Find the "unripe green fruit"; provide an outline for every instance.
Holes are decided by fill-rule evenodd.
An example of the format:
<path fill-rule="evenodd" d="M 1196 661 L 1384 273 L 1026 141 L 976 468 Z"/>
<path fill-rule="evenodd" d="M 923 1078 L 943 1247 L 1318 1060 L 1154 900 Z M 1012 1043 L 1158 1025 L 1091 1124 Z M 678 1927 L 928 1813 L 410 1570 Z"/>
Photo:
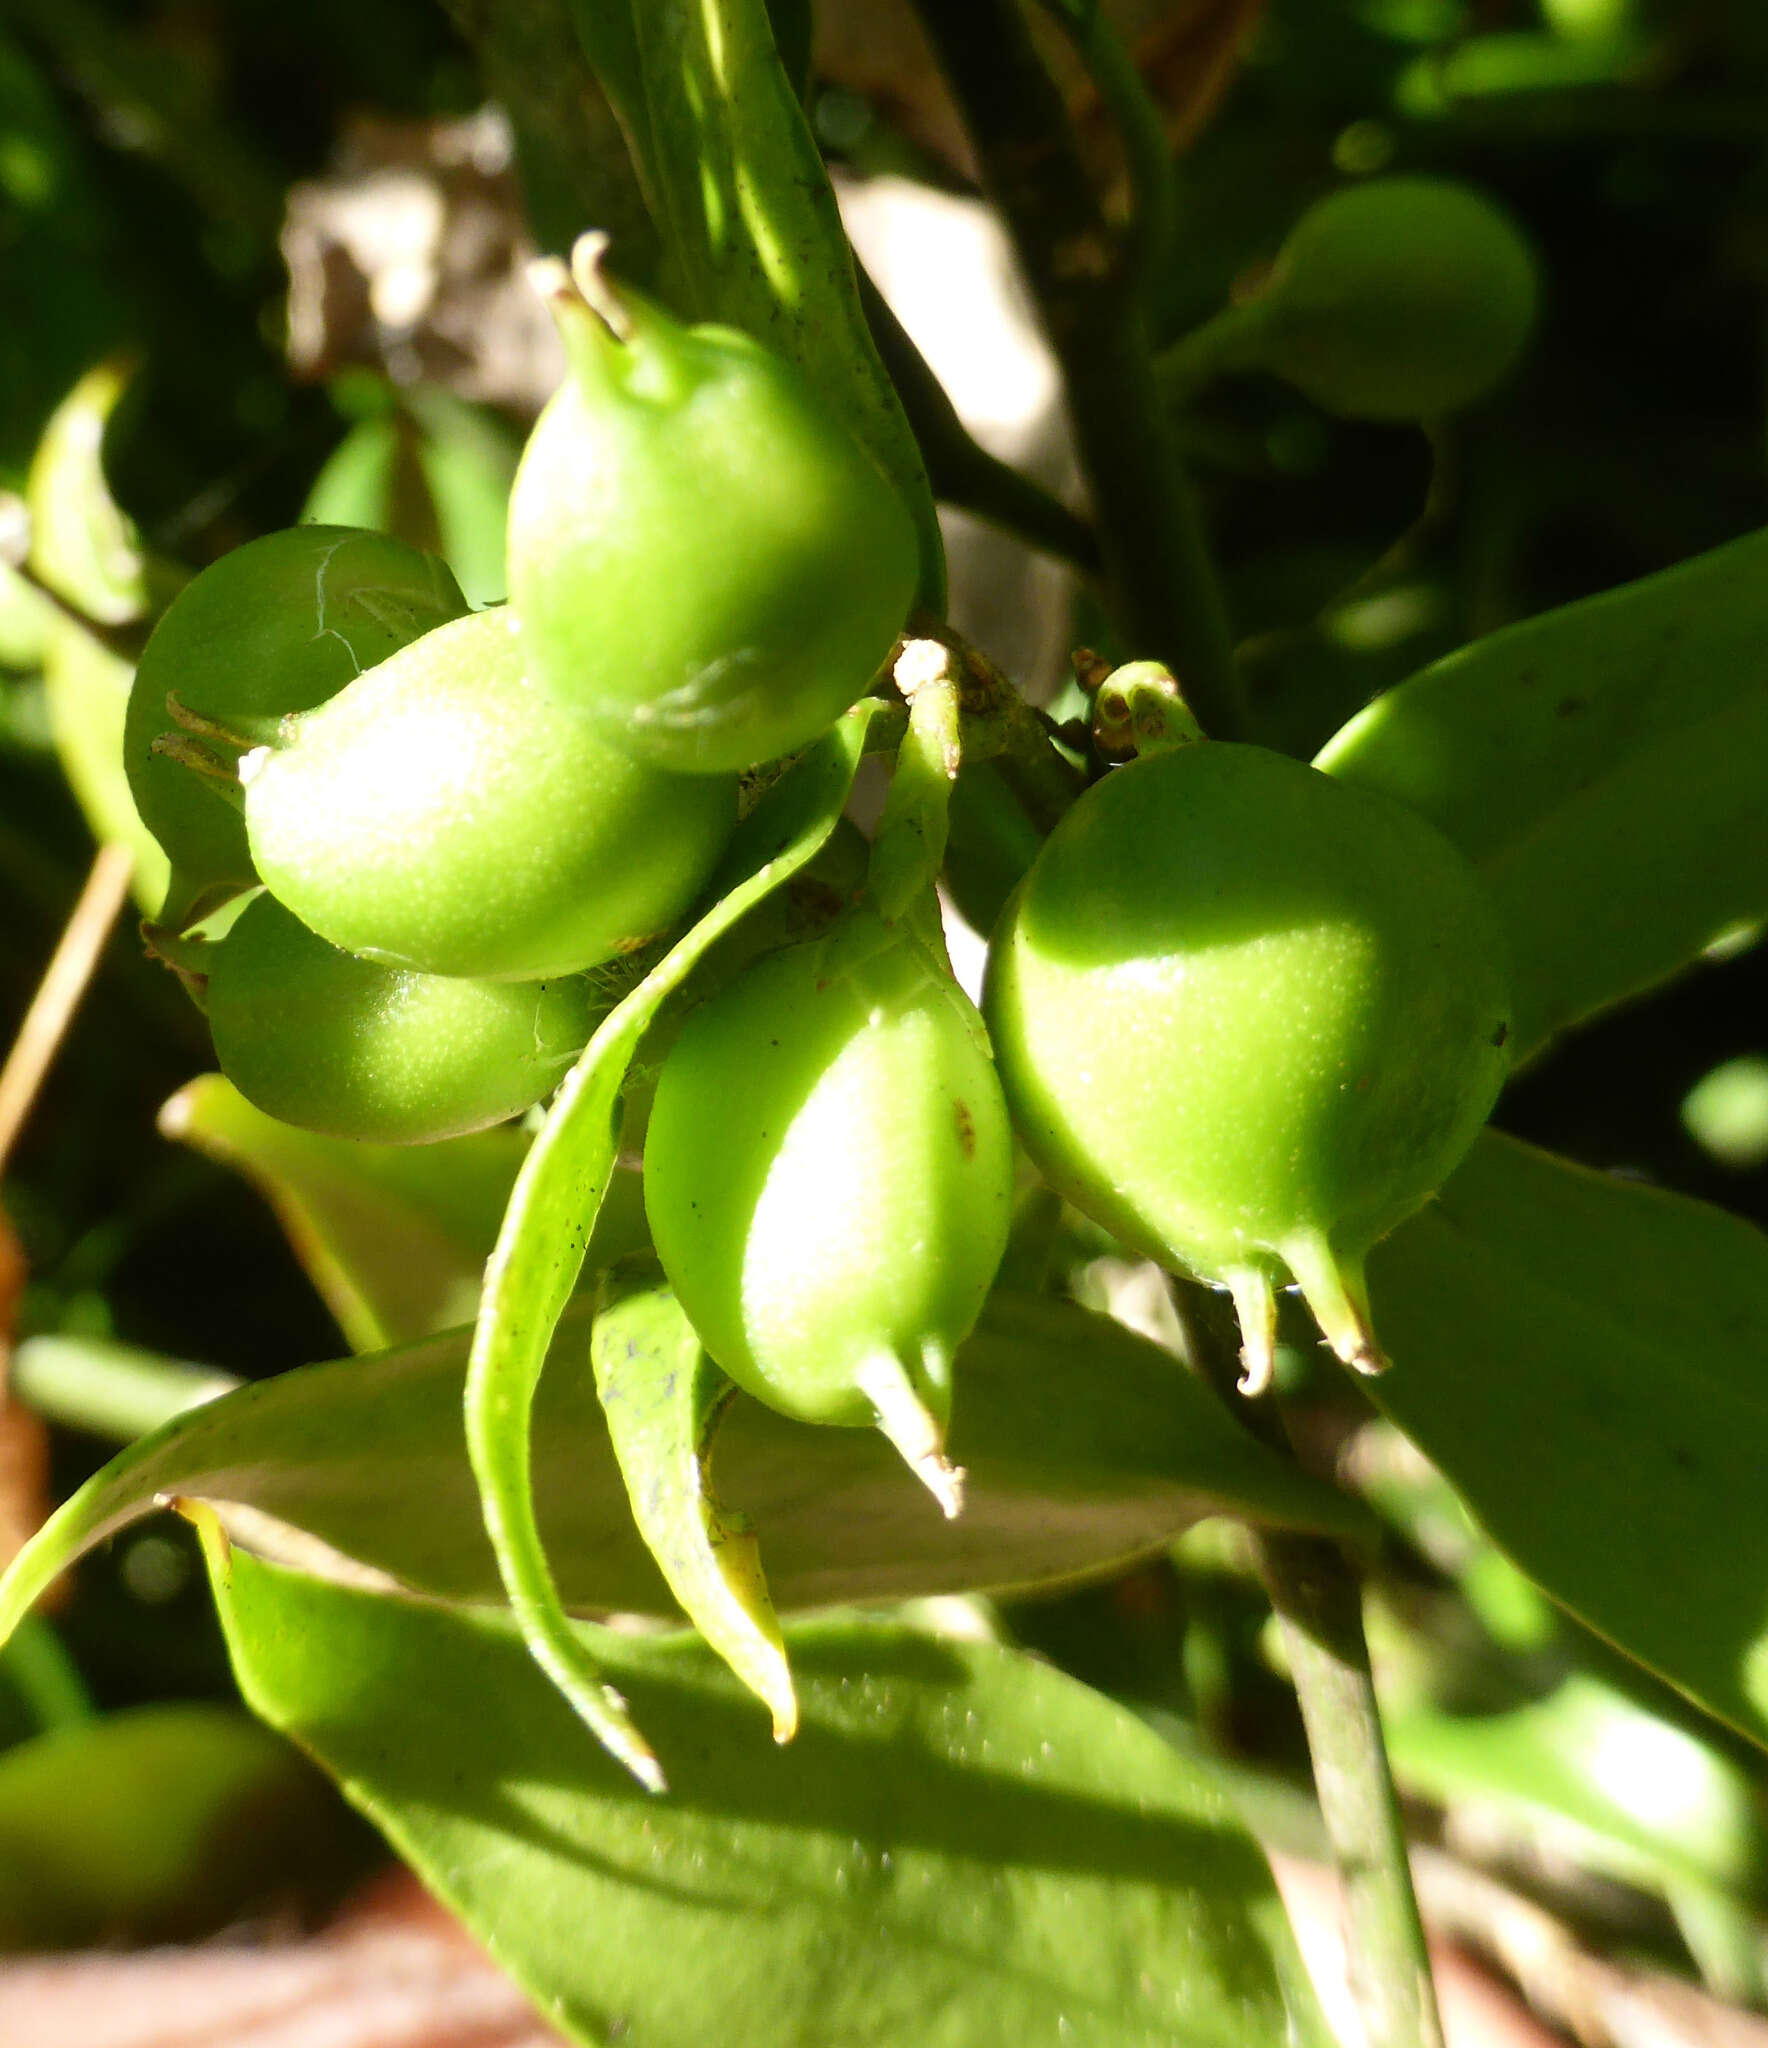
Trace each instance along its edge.
<path fill-rule="evenodd" d="M 1245 1332 L 1248 1385 L 1261 1386 L 1271 1371 L 1276 1286 L 1293 1277 L 1340 1358 L 1365 1370 L 1380 1369 L 1361 1274 L 1369 1247 L 1428 1198 L 1461 1159 L 1487 1116 L 1505 1074 L 1509 1003 L 1503 938 L 1481 882 L 1468 862 L 1426 822 L 1396 802 L 1257 747 L 1210 742 L 1145 759 L 1108 775 L 1065 816 L 1005 911 L 992 948 L 984 1002 L 1016 1128 L 1054 1187 L 1136 1249 L 1233 1290 Z"/>
<path fill-rule="evenodd" d="M 916 589 L 918 550 L 911 519 L 871 456 L 793 367 L 744 334 L 721 327 L 684 328 L 638 297 L 615 300 L 593 272 L 583 278 L 603 311 L 593 311 L 555 265 L 554 311 L 570 358 L 566 380 L 542 413 L 520 463 L 509 510 L 510 595 L 544 685 L 596 720 L 605 738 L 638 757 L 683 773 L 732 773 L 805 746 L 865 691 L 891 651 Z"/>
<path fill-rule="evenodd" d="M 714 1359 L 744 1388 L 784 1413 L 814 1423 L 881 1426 L 949 1512 L 957 1511 L 957 1478 L 941 1457 L 954 1351 L 973 1327 L 1005 1246 L 1014 1172 L 1008 1118 L 981 1021 L 940 961 L 915 937 L 858 911 L 821 938 L 769 955 L 691 1015 L 661 1072 L 646 1142 L 645 1194 L 654 1239 L 668 1278 Z"/>
<path fill-rule="evenodd" d="M 345 527 L 308 525 L 277 532 L 239 547 L 207 568 L 178 594 L 147 642 L 131 689 L 125 729 L 125 764 L 136 807 L 172 861 L 172 879 L 161 922 L 179 928 L 255 882 L 241 816 L 186 766 L 154 750 L 155 739 L 178 732 L 167 697 L 220 726 L 256 731 L 268 720 L 320 704 L 358 675 L 437 625 L 464 614 L 467 605 L 447 567 L 435 556 L 384 535 Z"/>
<path fill-rule="evenodd" d="M 528 679 L 524 639 L 506 610 L 460 618 L 389 658 L 312 713 L 286 721 L 278 741 L 240 763 L 251 852 L 267 887 L 311 929 L 354 954 L 432 974 L 532 981 L 576 972 L 624 953 L 674 923 L 702 888 L 734 828 L 735 779 L 669 776 L 605 746 L 585 720 Z"/>
<path fill-rule="evenodd" d="M 522 1113 L 561 1081 L 601 1014 L 587 982 L 576 977 L 538 983 L 472 981 L 391 970 L 331 947 L 266 894 L 249 904 L 214 952 L 205 1004 L 221 1069 L 243 1095 L 272 1117 L 329 1135 L 390 1144 L 431 1142 L 483 1128 Z"/>
<path fill-rule="evenodd" d="M 1350 185 L 1308 208 L 1281 248 L 1263 295 L 1244 309 L 1256 338 L 1255 358 L 1334 414 L 1379 421 L 1421 420 L 1461 409 L 1483 395 L 1514 367 L 1532 331 L 1539 299 L 1536 266 L 1530 247 L 1508 216 L 1470 188 L 1437 177 L 1399 176 Z"/>

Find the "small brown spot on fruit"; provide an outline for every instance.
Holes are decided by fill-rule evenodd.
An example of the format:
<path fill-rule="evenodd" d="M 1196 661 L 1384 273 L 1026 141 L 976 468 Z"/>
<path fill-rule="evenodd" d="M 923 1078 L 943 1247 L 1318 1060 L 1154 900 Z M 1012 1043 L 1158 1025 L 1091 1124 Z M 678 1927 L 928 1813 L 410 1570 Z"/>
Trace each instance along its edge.
<path fill-rule="evenodd" d="M 976 1148 L 976 1134 L 974 1118 L 968 1104 L 960 1099 L 954 1099 L 953 1106 L 955 1124 L 959 1145 L 966 1160 L 974 1159 Z"/>

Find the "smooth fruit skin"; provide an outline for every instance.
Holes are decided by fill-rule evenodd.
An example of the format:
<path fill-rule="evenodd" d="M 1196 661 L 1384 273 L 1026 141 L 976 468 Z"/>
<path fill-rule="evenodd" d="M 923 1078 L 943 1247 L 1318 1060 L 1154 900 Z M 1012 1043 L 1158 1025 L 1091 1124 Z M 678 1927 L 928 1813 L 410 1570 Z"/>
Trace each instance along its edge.
<path fill-rule="evenodd" d="M 1368 420 L 1417 421 L 1457 410 L 1483 395 L 1514 366 L 1534 326 L 1539 294 L 1535 260 L 1519 229 L 1497 207 L 1467 186 L 1429 176 L 1374 179 L 1331 194 L 1304 213 L 1278 255 L 1263 297 L 1247 310 L 1259 314 L 1259 359 L 1330 412 Z"/>
<path fill-rule="evenodd" d="M 1099 782 L 1063 819 L 1005 911 L 992 946 L 984 1005 L 1017 1131 L 1053 1186 L 1127 1242 L 1153 1258 L 1234 1289 L 1247 1338 L 1249 1378 L 1258 1385 L 1269 1372 L 1275 1285 L 1297 1280 L 1338 1353 L 1363 1369 L 1380 1369 L 1362 1291 L 1362 1259 L 1372 1244 L 1428 1198 L 1470 1147 L 1503 1082 L 1510 1010 L 1502 932 L 1475 871 L 1426 821 L 1394 802 L 1257 747 L 1207 742 L 1133 763 Z"/>
<path fill-rule="evenodd" d="M 1013 1180 L 1011 1132 L 981 1019 L 934 955 L 915 937 L 861 910 L 818 939 L 767 956 L 691 1015 L 661 1072 L 645 1145 L 645 1193 L 654 1240 L 668 1278 L 714 1359 L 743 1387 L 778 1410 L 808 1422 L 883 1426 L 952 1513 L 955 1480 L 938 1456 L 949 1411 L 951 1357 L 973 1327 L 1005 1246 Z M 924 1413 L 918 1420 L 901 1397 L 905 1383 Z"/>
<path fill-rule="evenodd" d="M 207 1012 L 221 1070 L 244 1095 L 271 1117 L 328 1135 L 389 1144 L 427 1143 L 477 1130 L 518 1115 L 559 1084 L 600 1017 L 588 983 L 580 979 L 521 984 L 444 978 L 389 969 L 344 953 L 310 932 L 268 894 L 251 902 L 216 949 L 207 987 Z"/>
<path fill-rule="evenodd" d="M 657 765 L 692 774 L 737 772 L 807 745 L 864 692 L 890 654 L 917 585 L 917 540 L 908 514 L 868 453 L 793 367 L 737 330 L 681 326 L 637 297 L 622 302 L 622 338 L 560 281 L 554 307 L 570 360 L 566 381 L 544 409 L 524 453 L 510 498 L 510 594 L 545 686 L 595 719 L 609 742 Z"/>
<path fill-rule="evenodd" d="M 373 960 L 434 974 L 531 981 L 579 971 L 622 954 L 675 922 L 705 884 L 735 825 L 735 779 L 673 776 L 635 762 L 601 742 L 588 722 L 529 680 L 523 639 L 507 610 L 491 610 L 450 623 L 380 664 L 314 712 L 287 722 L 282 740 L 241 763 L 250 850 L 267 887 L 304 922 L 334 944 Z"/>
<path fill-rule="evenodd" d="M 155 739 L 179 731 L 166 706 L 169 692 L 208 720 L 248 728 L 320 704 L 363 672 L 435 626 L 466 613 L 466 601 L 442 560 L 386 535 L 348 527 L 308 525 L 280 531 L 241 546 L 211 565 L 180 592 L 148 639 L 131 689 L 125 728 L 125 767 L 138 811 L 172 861 L 173 875 L 161 923 L 180 926 L 256 882 L 240 815 L 191 769 L 152 750 Z"/>

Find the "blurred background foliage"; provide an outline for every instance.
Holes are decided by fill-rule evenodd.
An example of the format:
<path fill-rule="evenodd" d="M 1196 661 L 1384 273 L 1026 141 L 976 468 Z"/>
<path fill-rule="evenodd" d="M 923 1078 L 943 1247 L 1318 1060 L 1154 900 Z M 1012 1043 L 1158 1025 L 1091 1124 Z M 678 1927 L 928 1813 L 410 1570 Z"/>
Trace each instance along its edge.
<path fill-rule="evenodd" d="M 1486 403 L 1432 433 L 1332 419 L 1274 380 L 1246 376 L 1211 389 L 1182 422 L 1266 738 L 1307 754 L 1375 692 L 1476 634 L 1664 567 L 1768 521 L 1768 10 L 1755 0 L 1123 0 L 1110 8 L 1164 111 L 1179 163 L 1177 253 L 1155 296 L 1162 333 L 1176 338 L 1254 281 L 1305 204 L 1343 181 L 1396 170 L 1467 178 L 1510 208 L 1541 254 L 1544 318 L 1524 369 Z M 23 494 L 50 418 L 94 364 L 126 359 L 130 374 L 103 441 L 110 485 L 150 563 L 187 571 L 303 513 L 394 528 L 449 555 L 475 603 L 500 597 L 502 497 L 525 426 L 554 372 L 520 260 L 575 231 L 585 178 L 538 99 L 487 112 L 486 84 L 520 90 L 536 59 L 492 33 L 493 9 L 395 0 L 0 0 L 0 488 Z M 1395 1743 L 1404 1781 L 1440 1820 L 1465 1801 L 1510 1815 L 1505 1842 L 1540 1888 L 1567 1883 L 1541 1844 L 1573 1843 L 1579 1913 L 1605 1938 L 1693 1966 L 1725 1996 L 1761 2003 L 1761 1762 L 1552 1617 L 1415 1458 L 1335 1381 L 1319 1420 L 1391 1531 L 1379 1584 L 1386 1680 L 1412 1711 Z M 14 1334 L 94 1336 L 258 1377 L 347 1348 L 276 1221 L 225 1167 L 157 1134 L 159 1106 L 207 1063 L 201 1019 L 126 930 L 117 936 L 6 1173 L 5 1207 L 29 1268 Z M 1594 1167 L 1649 1178 L 1768 1223 L 1768 955 L 1744 933 L 1692 975 L 1582 1032 L 1506 1095 L 1500 1122 Z M 1273 1669 L 1265 1606 L 1233 1542 L 1204 1530 L 1133 1578 L 1007 1617 L 1018 1636 L 1192 1740 L 1198 1731 L 1263 1769 L 1300 1770 L 1293 1700 Z M 155 1526 L 87 1564 L 45 1642 L 0 1663 L 0 1742 L 99 1706 L 228 1695 L 224 1658 L 180 1534 Z M 21 1018 L 91 861 L 91 840 L 53 749 L 44 673 L 67 626 L 9 578 L 0 588 L 0 1033 Z M 868 180 L 907 177 L 948 196 L 973 190 L 963 139 L 899 0 L 818 0 L 807 87 L 817 133 L 862 203 Z M 1646 1824 L 1564 1789 L 1590 1734 L 1643 1713 L 1708 1759 L 1713 1832 Z M 1123 168 L 1084 76 L 1062 71 L 1100 182 L 1114 192 Z M 59 1497 L 107 1453 L 97 1435 L 57 1429 L 49 1487 Z M 1452 1708 L 1509 1717 L 1473 1760 L 1432 1718 Z M 1049 627 L 1059 644 L 1099 629 L 1084 601 Z M 1100 1248 L 1079 1234 L 1073 1263 L 1093 1272 Z M 536 37 L 564 16 L 535 0 Z M 1552 1696 L 1560 1718 L 1517 1719 Z"/>

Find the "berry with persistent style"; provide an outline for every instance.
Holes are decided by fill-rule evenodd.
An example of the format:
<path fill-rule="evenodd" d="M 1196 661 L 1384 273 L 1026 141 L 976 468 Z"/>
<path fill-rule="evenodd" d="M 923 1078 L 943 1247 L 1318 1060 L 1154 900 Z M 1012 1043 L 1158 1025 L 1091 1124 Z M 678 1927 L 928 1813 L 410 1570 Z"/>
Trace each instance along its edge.
<path fill-rule="evenodd" d="M 1365 1371 L 1381 1368 L 1362 1281 L 1365 1253 L 1439 1186 L 1473 1143 L 1505 1076 L 1509 1002 L 1503 940 L 1482 884 L 1469 863 L 1422 818 L 1393 801 L 1257 747 L 1209 742 L 1138 761 L 1099 782 L 1063 819 L 1007 908 L 992 947 L 984 1004 L 1017 1130 L 1053 1185 L 1133 1247 L 1233 1291 L 1242 1326 L 1249 1389 L 1269 1380 L 1275 1336 L 1275 1288 L 1294 1280 L 1340 1359 Z"/>

